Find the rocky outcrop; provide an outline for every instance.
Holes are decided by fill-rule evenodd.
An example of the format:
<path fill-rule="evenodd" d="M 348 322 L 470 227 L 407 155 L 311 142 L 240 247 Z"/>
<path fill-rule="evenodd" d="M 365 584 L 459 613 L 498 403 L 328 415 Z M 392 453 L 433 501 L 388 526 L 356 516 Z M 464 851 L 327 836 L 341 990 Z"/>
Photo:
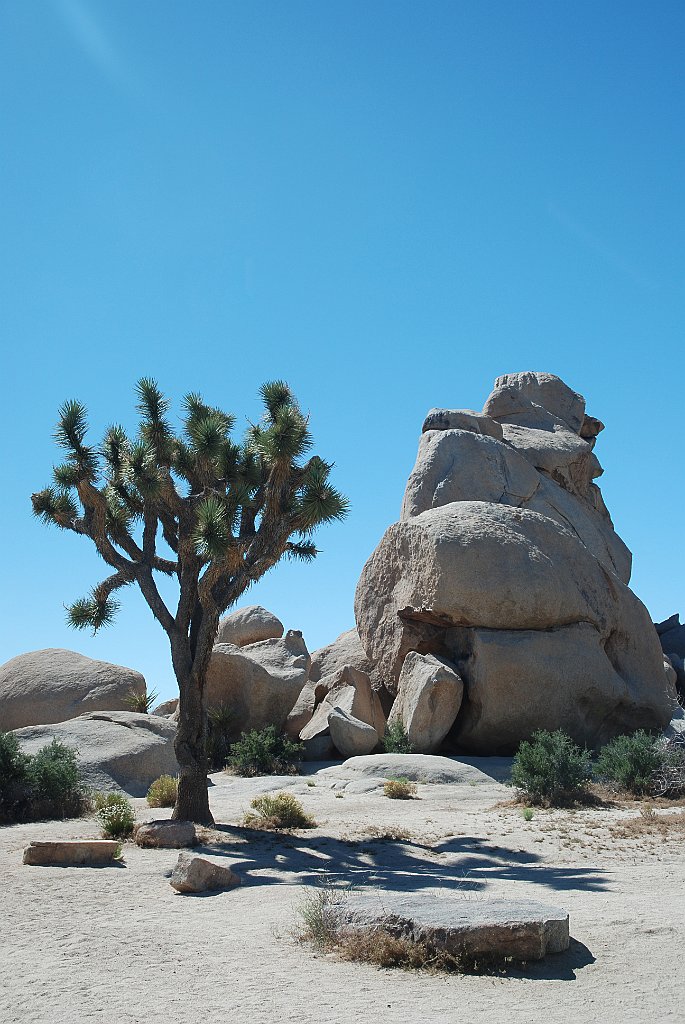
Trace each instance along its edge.
<path fill-rule="evenodd" d="M 327 759 L 335 756 L 337 751 L 343 756 L 349 756 L 339 749 L 335 743 L 330 728 L 330 715 L 335 710 L 340 710 L 349 718 L 365 724 L 373 730 L 377 739 L 368 749 L 373 750 L 385 732 L 385 718 L 378 694 L 373 690 L 368 675 L 349 666 L 345 666 L 340 671 L 319 681 L 315 686 L 321 688 L 321 699 L 310 718 L 300 731 L 299 738 L 305 743 L 305 757 L 309 760 Z M 304 690 L 310 693 L 311 682 Z M 370 734 L 366 733 L 366 742 L 370 742 Z M 339 723 L 339 733 L 342 733 L 342 723 Z M 348 735 L 352 731 L 348 725 Z"/>
<path fill-rule="evenodd" d="M 388 719 L 388 726 L 400 723 L 407 735 L 412 751 L 416 753 L 429 754 L 438 750 L 455 720 L 461 705 L 463 694 L 463 683 L 457 672 L 445 659 L 432 655 L 424 655 L 411 651 L 404 660 L 399 679 L 397 696 Z"/>
<path fill-rule="evenodd" d="M 152 782 L 162 775 L 177 775 L 179 770 L 174 751 L 175 724 L 161 717 L 131 712 L 94 712 L 61 724 L 32 726 L 15 731 L 25 753 L 34 754 L 54 738 L 77 750 L 84 781 L 95 790 L 110 790 L 119 788 L 136 797 L 144 796 Z"/>
<path fill-rule="evenodd" d="M 206 682 L 206 699 L 208 708 L 220 707 L 229 709 L 233 715 L 235 735 L 254 729 L 260 730 L 273 724 L 280 732 L 305 683 L 310 666 L 310 657 L 301 633 L 291 630 L 281 639 L 269 639 L 240 648 L 232 644 L 218 644 L 213 649 Z"/>
<path fill-rule="evenodd" d="M 351 667 L 366 674 L 369 678 L 374 689 L 379 689 L 383 683 L 376 671 L 375 664 L 367 655 L 361 642 L 356 627 L 343 633 L 332 643 L 314 652 L 312 656 L 309 678 L 313 683 L 334 676 L 347 666 Z"/>
<path fill-rule="evenodd" d="M 266 640 L 273 639 L 279 639 L 283 636 L 284 628 L 283 623 L 272 613 L 261 606 L 248 606 L 234 610 L 220 620 L 216 642 L 218 644 L 231 644 L 242 647 Z"/>
<path fill-rule="evenodd" d="M 22 654 L 0 666 L 0 731 L 8 731 L 34 725 L 52 724 L 69 720 L 88 712 L 127 710 L 127 699 L 132 694 L 142 695 L 146 692 L 145 678 L 138 672 L 129 668 L 92 659 L 73 651 L 62 649 L 45 649 Z"/>
<path fill-rule="evenodd" d="M 425 423 L 416 464 L 406 489 L 400 522 L 390 527 L 363 570 L 356 593 L 355 612 L 361 644 L 379 673 L 396 687 L 408 653 L 437 654 L 452 664 L 465 685 L 464 699 L 449 739 L 458 749 L 485 754 L 511 751 L 537 728 L 565 728 L 578 742 L 595 745 L 634 728 L 663 728 L 671 717 L 675 691 L 664 668 L 661 647 L 646 610 L 629 588 L 631 554 L 615 532 L 595 480 L 602 472 L 593 450 L 602 422 L 586 415 L 584 399 L 551 374 L 523 373 L 499 377 L 481 415 L 467 410 L 431 410 Z"/>

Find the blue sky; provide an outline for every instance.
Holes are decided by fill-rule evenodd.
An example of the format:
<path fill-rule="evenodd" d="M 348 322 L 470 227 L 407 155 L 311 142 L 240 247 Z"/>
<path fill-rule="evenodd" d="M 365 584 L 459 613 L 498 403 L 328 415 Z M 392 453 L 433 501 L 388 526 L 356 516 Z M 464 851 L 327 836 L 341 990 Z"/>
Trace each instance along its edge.
<path fill-rule="evenodd" d="M 114 419 L 133 426 L 133 384 L 151 374 L 177 403 L 191 389 L 245 419 L 257 416 L 256 390 L 265 379 L 287 378 L 310 414 L 319 453 L 336 462 L 335 481 L 352 499 L 350 518 L 319 533 L 322 554 L 313 566 L 280 565 L 248 595 L 273 610 L 315 649 L 352 625 L 354 587 L 362 565 L 398 511 L 425 412 L 432 406 L 480 408 L 498 374 L 527 369 L 554 371 L 587 397 L 589 411 L 607 423 L 596 450 L 606 472 L 600 484 L 618 530 L 634 552 L 633 587 L 657 619 L 683 609 L 682 474 L 684 88 L 685 5 L 671 2 L 377 2 L 167 2 L 163 0 L 5 0 L 0 7 L 0 324 L 2 335 L 3 584 L 0 599 L 0 662 L 26 650 L 60 645 L 139 668 L 164 696 L 175 692 L 165 637 L 137 593 L 127 590 L 117 624 L 94 638 L 67 630 L 63 607 L 98 580 L 104 568 L 84 540 L 41 527 L 30 514 L 29 494 L 47 483 L 57 455 L 51 439 L 58 405 L 71 396 L 89 406 L 94 437 Z"/>

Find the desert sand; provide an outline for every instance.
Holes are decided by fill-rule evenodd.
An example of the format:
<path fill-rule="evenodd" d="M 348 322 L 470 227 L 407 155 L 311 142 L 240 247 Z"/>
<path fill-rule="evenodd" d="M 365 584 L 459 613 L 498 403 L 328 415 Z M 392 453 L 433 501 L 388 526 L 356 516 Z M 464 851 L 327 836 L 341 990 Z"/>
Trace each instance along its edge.
<path fill-rule="evenodd" d="M 0 1019 L 5 1024 L 179 1022 L 262 1024 L 277 1022 L 372 1022 L 378 1024 L 445 1024 L 455 1022 L 659 1022 L 683 1020 L 682 950 L 685 946 L 685 834 L 681 828 L 642 827 L 639 804 L 572 810 L 539 810 L 526 822 L 497 770 L 482 784 L 419 785 L 417 800 L 393 802 L 367 783 L 346 784 L 311 765 L 310 776 L 245 780 L 219 773 L 212 776 L 211 803 L 218 826 L 197 851 L 232 867 L 243 879 L 240 888 L 198 897 L 173 892 L 167 880 L 178 853 L 124 846 L 124 865 L 98 869 L 23 866 L 22 849 L 32 839 L 97 837 L 98 827 L 94 818 L 17 825 L 0 829 L 0 871 L 3 892 L 0 925 Z M 381 969 L 314 952 L 295 938 L 297 907 L 308 887 L 323 884 L 421 890 L 431 899 L 448 893 L 467 901 L 499 896 L 529 897 L 565 907 L 570 913 L 570 950 L 504 976 L 437 975 Z M 319 827 L 291 835 L 243 829 L 241 819 L 255 793 L 283 788 L 294 790 Z M 136 800 L 140 820 L 170 815 Z M 656 807 L 658 816 L 681 815 L 681 808 Z M 382 835 L 399 830 L 403 838 L 387 841 Z M 474 761 L 488 773 L 488 759 Z"/>

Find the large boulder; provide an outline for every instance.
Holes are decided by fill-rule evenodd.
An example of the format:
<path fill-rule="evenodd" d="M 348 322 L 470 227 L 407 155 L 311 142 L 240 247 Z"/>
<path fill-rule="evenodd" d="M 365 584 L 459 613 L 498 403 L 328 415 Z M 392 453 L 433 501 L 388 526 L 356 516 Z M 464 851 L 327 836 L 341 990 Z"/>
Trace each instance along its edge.
<path fill-rule="evenodd" d="M 147 690 L 144 677 L 133 669 L 90 658 L 73 651 L 62 649 L 45 649 L 22 654 L 0 666 L 0 731 L 8 731 L 32 725 L 49 724 L 66 721 L 88 712 L 103 711 L 125 711 L 130 694 L 142 695 Z"/>
<path fill-rule="evenodd" d="M 85 782 L 95 790 L 122 789 L 135 798 L 144 796 L 152 782 L 162 775 L 177 775 L 179 770 L 174 751 L 175 724 L 164 718 L 139 713 L 119 711 L 89 713 L 67 722 L 27 727 L 14 731 L 24 752 L 34 754 L 54 738 L 77 750 Z"/>
<path fill-rule="evenodd" d="M 236 737 L 241 731 L 260 730 L 273 724 L 280 732 L 306 681 L 310 665 L 310 657 L 301 633 L 291 630 L 281 639 L 269 639 L 240 648 L 232 644 L 218 644 L 213 649 L 207 676 L 206 699 L 208 708 L 219 707 L 228 708 L 232 712 Z"/>
<path fill-rule="evenodd" d="M 283 623 L 272 613 L 261 606 L 255 605 L 237 609 L 231 612 L 220 620 L 216 643 L 221 644 L 232 644 L 240 647 L 271 639 L 279 639 L 283 636 L 284 628 Z"/>
<path fill-rule="evenodd" d="M 629 588 L 631 555 L 615 531 L 594 479 L 602 472 L 593 450 L 602 423 L 585 413 L 583 399 L 551 374 L 524 373 L 500 377 L 480 416 L 453 410 L 432 410 L 420 441 L 417 461 L 408 483 L 400 521 L 389 528 L 363 570 L 356 593 L 355 612 L 361 644 L 378 671 L 395 689 L 408 653 L 432 654 L 448 659 L 465 683 L 464 700 L 449 738 L 456 748 L 483 754 L 511 751 L 537 728 L 564 728 L 579 742 L 594 745 L 639 727 L 661 729 L 670 721 L 675 694 L 672 678 L 665 669 L 659 638 L 644 607 Z"/>
<path fill-rule="evenodd" d="M 434 655 L 424 655 L 411 651 L 404 660 L 399 679 L 397 696 L 388 719 L 388 725 L 401 724 L 407 734 L 412 751 L 425 754 L 433 753 L 438 750 L 455 720 L 461 705 L 464 687 L 463 682 L 453 666 L 444 659 Z"/>
<path fill-rule="evenodd" d="M 379 736 L 373 727 L 345 712 L 340 707 L 334 707 L 328 717 L 328 723 L 333 744 L 342 757 L 346 759 L 353 756 L 364 756 L 369 754 L 378 746 Z"/>
<path fill-rule="evenodd" d="M 361 642 L 357 629 L 354 628 L 343 633 L 332 643 L 314 652 L 311 657 L 311 665 L 309 673 L 309 679 L 316 682 L 335 675 L 347 666 L 351 667 L 366 674 L 371 681 L 374 688 L 378 689 L 382 682 L 376 672 L 374 663 L 368 656 Z"/>

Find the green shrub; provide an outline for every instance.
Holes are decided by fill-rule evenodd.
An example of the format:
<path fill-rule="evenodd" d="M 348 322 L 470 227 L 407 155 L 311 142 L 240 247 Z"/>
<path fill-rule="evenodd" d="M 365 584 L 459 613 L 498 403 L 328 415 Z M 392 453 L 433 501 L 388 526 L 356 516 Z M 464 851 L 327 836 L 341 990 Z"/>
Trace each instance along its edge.
<path fill-rule="evenodd" d="M 249 813 L 245 815 L 244 821 L 246 825 L 266 829 L 278 829 L 311 828 L 316 827 L 316 823 L 304 810 L 302 805 L 292 793 L 282 792 L 274 795 L 267 794 L 254 798 L 250 805 L 256 813 Z"/>
<path fill-rule="evenodd" d="M 163 775 L 154 781 L 149 788 L 146 796 L 147 802 L 150 807 L 173 807 L 176 801 L 178 789 L 178 779 L 168 775 Z"/>
<path fill-rule="evenodd" d="M 95 794 L 94 801 L 98 818 L 104 837 L 112 839 L 125 839 L 131 836 L 135 823 L 135 811 L 130 801 L 123 793 L 112 792 Z"/>
<path fill-rule="evenodd" d="M 207 717 L 206 749 L 209 765 L 212 770 L 220 770 L 225 766 L 230 753 L 231 745 L 231 739 L 234 734 L 235 724 L 235 714 L 232 708 L 223 704 L 208 710 Z"/>
<path fill-rule="evenodd" d="M 626 790 L 637 795 L 642 795 L 650 791 L 653 774 L 664 764 L 664 752 L 653 736 L 641 729 L 630 735 L 618 736 L 602 748 L 596 761 L 595 770 L 598 778 L 617 785 Z"/>
<path fill-rule="evenodd" d="M 531 741 L 522 742 L 514 758 L 511 773 L 511 781 L 527 799 L 536 804 L 558 805 L 567 803 L 582 797 L 592 776 L 592 766 L 589 752 L 578 747 L 562 729 L 554 732 L 539 730 L 533 734 Z"/>
<path fill-rule="evenodd" d="M 28 776 L 28 766 L 31 759 L 21 751 L 18 739 L 13 733 L 0 733 L 0 821 L 14 821 L 22 816 L 28 805 L 31 793 L 31 786 Z"/>
<path fill-rule="evenodd" d="M 395 721 L 386 727 L 385 733 L 382 742 L 382 746 L 385 753 L 397 753 L 406 754 L 413 753 L 406 730 L 401 722 Z"/>
<path fill-rule="evenodd" d="M 16 735 L 0 733 L 0 820 L 9 821 L 72 817 L 80 815 L 90 808 L 90 796 L 82 781 L 77 752 L 55 739 L 32 756 L 21 751 Z"/>
<path fill-rule="evenodd" d="M 54 739 L 51 743 L 43 747 L 30 759 L 28 767 L 28 776 L 32 789 L 32 816 L 41 817 L 77 817 L 90 807 L 90 796 L 83 785 L 77 751 Z"/>
<path fill-rule="evenodd" d="M 384 784 L 383 791 L 385 796 L 391 799 L 411 799 L 417 794 L 417 785 L 405 777 L 389 778 Z"/>
<path fill-rule="evenodd" d="M 231 745 L 227 766 L 235 774 L 248 777 L 273 774 L 297 774 L 296 762 L 301 759 L 304 745 L 293 742 L 287 737 L 276 732 L 275 726 L 271 725 L 261 731 L 253 730 L 247 733 L 242 733 L 240 740 Z"/>
<path fill-rule="evenodd" d="M 158 700 L 158 692 L 154 690 L 146 691 L 141 694 L 137 693 L 132 687 L 128 692 L 128 695 L 124 698 L 124 702 L 130 711 L 149 714 L 152 707 Z"/>

